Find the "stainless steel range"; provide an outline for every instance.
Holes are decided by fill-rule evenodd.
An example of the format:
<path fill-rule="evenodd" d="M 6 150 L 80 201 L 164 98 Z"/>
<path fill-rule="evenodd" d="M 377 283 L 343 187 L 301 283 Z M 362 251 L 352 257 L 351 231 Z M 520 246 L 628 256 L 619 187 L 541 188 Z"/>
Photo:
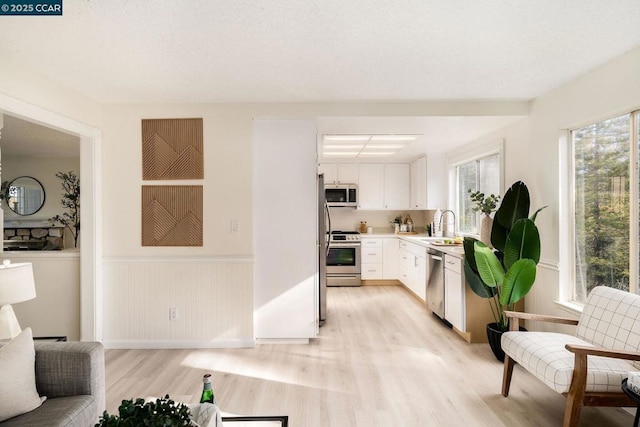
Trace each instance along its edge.
<path fill-rule="evenodd" d="M 327 286 L 361 286 L 361 248 L 360 233 L 356 231 L 333 231 L 327 236 L 329 237 L 328 252 L 326 260 L 327 272 Z"/>

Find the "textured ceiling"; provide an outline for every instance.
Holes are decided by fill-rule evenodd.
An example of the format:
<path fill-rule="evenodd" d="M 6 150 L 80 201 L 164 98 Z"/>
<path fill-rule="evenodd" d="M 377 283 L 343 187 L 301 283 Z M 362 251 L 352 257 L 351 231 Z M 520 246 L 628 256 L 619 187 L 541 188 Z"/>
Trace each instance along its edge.
<path fill-rule="evenodd" d="M 88 1 L 65 1 L 63 17 L 1 17 L 0 46 L 19 61 L 37 68 L 41 73 L 100 102 L 188 102 L 438 100 L 503 99 L 528 100 L 640 45 L 639 0 L 547 0 L 525 1 L 489 0 L 412 0 L 400 2 L 373 0 L 306 0 L 270 1 L 246 0 L 134 1 L 130 0 Z"/>

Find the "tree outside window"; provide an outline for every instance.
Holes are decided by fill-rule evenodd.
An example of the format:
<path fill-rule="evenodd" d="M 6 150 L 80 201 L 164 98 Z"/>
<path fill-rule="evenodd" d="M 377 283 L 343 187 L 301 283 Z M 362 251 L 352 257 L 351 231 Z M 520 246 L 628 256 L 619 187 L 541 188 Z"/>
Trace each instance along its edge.
<path fill-rule="evenodd" d="M 629 291 L 630 282 L 629 273 L 630 245 L 629 237 L 630 217 L 630 184 L 629 179 L 631 143 L 630 132 L 630 114 L 617 117 L 597 123 L 572 131 L 574 167 L 573 177 L 574 181 L 575 256 L 574 265 L 575 284 L 574 299 L 583 304 L 592 288 L 601 285 Z"/>

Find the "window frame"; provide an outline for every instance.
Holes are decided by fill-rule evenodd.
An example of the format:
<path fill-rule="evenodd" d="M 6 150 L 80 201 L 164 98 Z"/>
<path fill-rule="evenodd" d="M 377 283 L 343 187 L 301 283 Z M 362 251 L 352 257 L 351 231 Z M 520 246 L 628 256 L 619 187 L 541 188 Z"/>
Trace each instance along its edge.
<path fill-rule="evenodd" d="M 640 268 L 640 226 L 639 222 L 640 216 L 640 166 L 639 151 L 640 137 L 639 132 L 640 110 L 626 110 L 610 114 L 595 120 L 591 120 L 560 131 L 559 140 L 560 179 L 559 206 L 559 224 L 560 228 L 559 239 L 559 276 L 560 284 L 557 304 L 574 312 L 581 312 L 584 305 L 574 299 L 576 284 L 576 268 L 575 264 L 576 244 L 575 199 L 576 195 L 575 180 L 575 153 L 573 137 L 573 132 L 587 126 L 623 115 L 629 114 L 630 147 L 629 178 L 629 197 L 630 201 L 629 224 L 629 292 L 638 294 L 640 289 L 640 279 L 638 275 Z"/>
<path fill-rule="evenodd" d="M 505 166 L 504 159 L 504 139 L 480 144 L 473 146 L 466 146 L 449 155 L 448 161 L 449 173 L 449 198 L 448 203 L 449 209 L 457 210 L 458 205 L 458 201 L 457 197 L 459 193 L 457 174 L 457 167 L 466 163 L 476 161 L 489 156 L 498 155 L 499 177 L 499 194 L 502 196 L 505 190 L 504 187 Z M 456 215 L 456 229 L 459 235 L 464 236 L 479 237 L 479 227 L 476 234 L 460 231 L 460 215 Z M 478 219 L 481 213 L 477 213 Z"/>

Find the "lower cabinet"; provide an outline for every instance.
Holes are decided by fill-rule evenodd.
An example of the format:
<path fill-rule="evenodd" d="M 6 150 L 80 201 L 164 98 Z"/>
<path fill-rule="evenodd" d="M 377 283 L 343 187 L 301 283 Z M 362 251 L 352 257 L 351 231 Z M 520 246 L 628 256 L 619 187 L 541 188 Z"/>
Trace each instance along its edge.
<path fill-rule="evenodd" d="M 460 331 L 465 331 L 465 298 L 464 288 L 465 284 L 462 278 L 462 259 L 444 254 L 444 271 L 445 293 L 445 319 L 451 323 L 454 327 Z"/>
<path fill-rule="evenodd" d="M 399 276 L 399 258 L 400 240 L 397 238 L 386 238 L 382 239 L 383 253 L 383 261 L 382 265 L 383 269 L 382 276 L 383 280 L 397 280 Z"/>
<path fill-rule="evenodd" d="M 379 280 L 383 279 L 383 249 L 382 238 L 363 238 L 361 241 L 361 280 Z"/>
<path fill-rule="evenodd" d="M 471 289 L 466 282 L 463 271 L 463 259 L 450 255 L 444 254 L 445 291 L 445 317 L 454 327 L 456 332 L 462 336 L 469 343 L 482 343 L 487 342 L 486 325 L 494 321 L 488 300 L 477 296 Z M 522 311 L 524 307 L 517 305 L 516 309 Z"/>
<path fill-rule="evenodd" d="M 399 250 L 400 272 L 399 280 L 413 293 L 422 301 L 426 303 L 426 276 L 427 278 L 426 248 L 409 242 L 401 241 Z"/>

